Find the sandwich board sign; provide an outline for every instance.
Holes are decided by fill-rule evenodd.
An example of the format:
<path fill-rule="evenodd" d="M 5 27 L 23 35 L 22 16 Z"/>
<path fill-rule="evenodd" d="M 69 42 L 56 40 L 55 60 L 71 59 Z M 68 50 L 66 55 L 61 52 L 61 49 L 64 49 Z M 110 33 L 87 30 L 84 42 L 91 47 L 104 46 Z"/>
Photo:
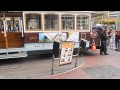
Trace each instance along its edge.
<path fill-rule="evenodd" d="M 59 65 L 62 65 L 71 63 L 72 61 L 73 52 L 74 44 L 72 41 L 66 41 L 62 42 L 61 46 L 61 50 L 60 61 Z"/>

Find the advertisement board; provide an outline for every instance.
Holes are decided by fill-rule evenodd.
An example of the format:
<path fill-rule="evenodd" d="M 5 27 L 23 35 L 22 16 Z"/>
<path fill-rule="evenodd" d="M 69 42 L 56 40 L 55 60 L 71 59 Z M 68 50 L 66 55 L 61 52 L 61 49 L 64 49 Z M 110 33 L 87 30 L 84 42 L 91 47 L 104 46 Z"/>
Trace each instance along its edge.
<path fill-rule="evenodd" d="M 62 42 L 61 46 L 61 50 L 60 61 L 59 65 L 61 65 L 68 64 L 72 62 L 73 51 L 74 43 L 71 41 L 64 41 L 66 42 Z"/>

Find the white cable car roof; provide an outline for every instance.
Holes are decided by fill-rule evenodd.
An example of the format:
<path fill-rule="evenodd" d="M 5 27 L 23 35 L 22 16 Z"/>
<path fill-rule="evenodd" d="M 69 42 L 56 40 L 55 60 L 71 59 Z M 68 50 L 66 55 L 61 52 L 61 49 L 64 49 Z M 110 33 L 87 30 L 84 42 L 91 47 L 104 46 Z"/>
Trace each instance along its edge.
<path fill-rule="evenodd" d="M 82 13 L 87 14 L 91 14 L 91 17 L 94 17 L 103 15 L 103 12 L 91 11 L 24 11 L 27 12 L 43 12 L 48 13 L 46 12 L 53 13 L 66 13 L 64 12 L 69 13 L 73 13 L 74 12 L 76 14 Z M 23 11 L 6 11 L 9 12 L 25 12 Z"/>

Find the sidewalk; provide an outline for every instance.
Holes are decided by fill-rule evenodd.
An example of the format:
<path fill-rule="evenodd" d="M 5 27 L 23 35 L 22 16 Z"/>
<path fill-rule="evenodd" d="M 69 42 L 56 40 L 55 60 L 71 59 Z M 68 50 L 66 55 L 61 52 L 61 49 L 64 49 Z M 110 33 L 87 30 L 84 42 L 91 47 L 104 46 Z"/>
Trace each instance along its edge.
<path fill-rule="evenodd" d="M 109 55 L 101 55 L 99 54 L 99 50 L 95 51 L 91 52 L 93 53 L 88 53 L 82 57 L 86 58 L 85 59 L 85 62 L 79 66 L 78 67 L 66 72 L 58 74 L 51 75 L 40 78 L 38 76 L 38 79 L 120 79 L 120 61 L 119 56 L 120 58 L 120 52 L 116 52 L 118 51 L 108 49 L 108 51 Z"/>

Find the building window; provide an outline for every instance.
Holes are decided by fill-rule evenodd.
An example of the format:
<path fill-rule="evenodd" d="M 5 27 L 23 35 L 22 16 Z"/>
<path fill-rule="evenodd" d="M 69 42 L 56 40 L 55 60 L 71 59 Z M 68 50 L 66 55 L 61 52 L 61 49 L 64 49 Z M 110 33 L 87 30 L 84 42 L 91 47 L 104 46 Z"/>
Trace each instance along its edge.
<path fill-rule="evenodd" d="M 58 25 L 59 27 L 59 19 L 58 15 L 46 14 L 45 17 L 45 29 L 53 29 L 58 30 L 59 29 Z"/>
<path fill-rule="evenodd" d="M 74 15 L 63 15 L 61 16 L 62 22 L 62 30 L 69 29 L 74 29 Z"/>
<path fill-rule="evenodd" d="M 31 30 L 36 29 L 41 29 L 41 15 L 35 14 L 27 14 L 26 17 L 26 23 L 27 29 Z"/>
<path fill-rule="evenodd" d="M 87 16 L 77 16 L 77 30 L 84 30 L 82 29 L 88 30 L 89 28 L 89 17 Z"/>

